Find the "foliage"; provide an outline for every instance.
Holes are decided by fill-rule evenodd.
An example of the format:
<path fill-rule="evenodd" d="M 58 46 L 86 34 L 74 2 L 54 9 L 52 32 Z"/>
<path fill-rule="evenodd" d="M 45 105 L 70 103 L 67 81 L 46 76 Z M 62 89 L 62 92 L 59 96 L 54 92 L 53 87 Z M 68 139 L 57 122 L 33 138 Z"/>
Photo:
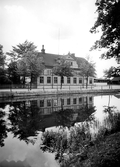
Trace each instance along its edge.
<path fill-rule="evenodd" d="M 104 70 L 104 77 L 107 78 L 111 78 L 113 76 L 113 72 L 114 68 L 112 65 L 108 70 Z"/>
<path fill-rule="evenodd" d="M 9 120 L 11 125 L 9 129 L 14 135 L 15 137 L 17 136 L 20 140 L 24 140 L 27 144 L 28 143 L 33 141 L 28 138 L 28 137 L 32 136 L 36 136 L 38 131 L 39 129 L 40 131 L 40 124 L 39 126 L 41 116 L 39 112 L 39 108 L 36 105 L 36 101 L 32 101 L 26 102 L 28 101 L 24 101 L 20 102 L 16 102 L 12 104 L 11 103 L 10 110 L 8 117 Z"/>
<path fill-rule="evenodd" d="M 7 129 L 4 118 L 5 114 L 4 112 L 0 110 L 0 146 L 3 147 L 4 145 L 4 141 L 7 136 Z"/>
<path fill-rule="evenodd" d="M 17 71 L 18 70 L 17 67 L 17 62 L 10 61 L 12 62 L 10 64 L 9 62 L 8 68 L 7 72 L 8 71 L 9 80 L 10 79 L 13 84 L 20 84 L 20 76 Z"/>
<path fill-rule="evenodd" d="M 53 152 L 57 153 L 55 154 L 55 158 L 57 161 L 58 159 L 60 163 L 63 159 L 63 155 L 66 151 L 68 148 L 67 137 L 67 133 L 66 133 L 64 128 L 61 127 L 59 131 L 57 132 L 52 131 L 48 131 L 44 132 L 41 139 L 42 139 L 42 143 L 41 148 L 43 151 L 48 151 L 53 153 Z"/>
<path fill-rule="evenodd" d="M 61 87 L 62 89 L 62 85 L 64 76 L 69 77 L 69 76 L 73 76 L 71 66 L 70 68 L 70 63 L 69 62 L 65 62 L 67 61 L 63 58 L 61 59 L 59 59 L 56 64 L 53 68 L 53 74 L 57 75 L 61 77 Z"/>
<path fill-rule="evenodd" d="M 11 84 L 11 80 L 9 78 L 6 73 L 6 72 L 7 71 L 2 68 L 0 68 L 0 85 L 4 86 L 4 84 L 7 85 L 7 84 Z"/>
<path fill-rule="evenodd" d="M 15 79 L 17 84 L 18 83 L 20 83 L 20 79 L 19 82 L 18 81 L 18 77 L 23 76 L 23 84 L 25 84 L 25 78 L 26 76 L 30 76 L 31 80 L 31 83 L 40 74 L 44 67 L 42 59 L 39 57 L 38 56 L 38 51 L 36 49 L 37 47 L 33 44 L 35 43 L 29 42 L 26 40 L 24 43 L 20 44 L 16 45 L 18 46 L 13 46 L 13 47 L 12 51 L 8 52 L 7 51 L 7 55 L 11 57 L 11 63 L 9 65 L 8 71 L 11 78 L 12 78 L 12 82 L 15 83 Z"/>
<path fill-rule="evenodd" d="M 12 51 L 5 53 L 9 56 L 11 56 L 9 57 L 13 60 L 11 61 L 16 61 L 21 58 L 22 58 L 25 53 L 29 52 L 33 51 L 31 52 L 36 52 L 36 48 L 38 48 L 34 45 L 35 44 L 26 40 L 24 43 L 20 44 L 16 45 L 18 46 L 13 46 L 12 49 Z"/>
<path fill-rule="evenodd" d="M 3 47 L 4 46 L 0 45 L 0 67 L 4 67 L 5 62 L 5 58 L 6 58 L 3 52 Z"/>
<path fill-rule="evenodd" d="M 114 67 L 113 74 L 111 74 L 115 77 L 119 77 L 120 75 L 120 66 L 115 68 Z"/>
<path fill-rule="evenodd" d="M 88 77 L 95 77 L 96 75 L 95 62 L 94 64 L 91 60 L 90 62 L 90 58 L 88 55 L 87 60 L 88 61 L 85 61 L 78 65 L 80 66 L 79 69 L 80 70 L 79 74 L 84 77 L 86 78 L 86 89 L 88 85 Z"/>
<path fill-rule="evenodd" d="M 117 58 L 119 57 L 120 47 L 120 1 L 118 0 L 96 0 L 96 4 L 97 8 L 96 12 L 98 13 L 98 16 L 96 21 L 94 25 L 91 29 L 91 33 L 95 33 L 100 31 L 98 30 L 101 29 L 101 32 L 102 34 L 99 40 L 97 40 L 92 48 L 93 49 L 100 48 L 98 49 L 105 48 L 108 50 L 103 54 L 102 53 L 102 58 L 106 58 L 107 59 L 113 57 Z"/>
<path fill-rule="evenodd" d="M 105 107 L 104 110 L 107 116 L 104 123 L 107 123 L 107 125 L 102 127 L 100 126 L 97 134 L 95 135 L 91 135 L 90 130 L 93 124 L 97 126 L 98 126 L 96 120 L 92 117 L 81 124 L 76 126 L 72 127 L 69 132 L 64 128 L 59 128 L 61 129 L 56 132 L 50 131 L 45 131 L 42 136 L 42 145 L 41 147 L 43 151 L 46 151 L 55 152 L 55 158 L 60 162 L 60 166 L 63 167 L 71 167 L 75 166 L 76 167 L 80 166 L 85 167 L 96 167 L 96 166 L 100 167 L 109 166 L 111 167 L 120 165 L 119 156 L 120 158 L 120 139 L 119 141 L 120 133 L 120 113 L 118 112 L 117 111 L 115 107 Z M 117 153 L 116 151 L 117 148 Z"/>
<path fill-rule="evenodd" d="M 30 76 L 31 78 L 31 84 L 32 82 L 32 78 L 35 77 L 39 76 L 41 72 L 42 72 L 44 68 L 44 64 L 42 58 L 40 57 L 38 57 L 37 53 L 30 51 L 26 53 L 25 53 L 22 59 L 18 61 L 17 65 L 18 71 L 19 74 L 25 76 Z"/>
<path fill-rule="evenodd" d="M 107 78 L 115 77 L 119 77 L 120 75 L 120 67 L 111 67 L 107 70 L 104 70 L 104 76 Z"/>

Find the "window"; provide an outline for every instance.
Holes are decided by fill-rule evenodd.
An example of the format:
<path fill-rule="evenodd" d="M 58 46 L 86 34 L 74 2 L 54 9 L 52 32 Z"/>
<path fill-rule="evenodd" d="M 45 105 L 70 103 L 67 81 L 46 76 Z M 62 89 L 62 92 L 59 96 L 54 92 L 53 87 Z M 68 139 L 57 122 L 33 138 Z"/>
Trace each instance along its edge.
<path fill-rule="evenodd" d="M 77 82 L 77 78 L 73 78 L 73 83 L 76 84 Z"/>
<path fill-rule="evenodd" d="M 92 97 L 89 97 L 89 101 L 92 102 Z"/>
<path fill-rule="evenodd" d="M 70 84 L 70 77 L 67 77 L 67 83 Z"/>
<path fill-rule="evenodd" d="M 77 103 L 77 99 L 75 98 L 73 98 L 73 104 L 76 104 Z"/>
<path fill-rule="evenodd" d="M 90 77 L 89 84 L 92 84 L 92 79 Z"/>
<path fill-rule="evenodd" d="M 44 77 L 40 77 L 40 83 L 44 83 Z"/>
<path fill-rule="evenodd" d="M 47 83 L 51 83 L 51 77 L 47 77 Z"/>
<path fill-rule="evenodd" d="M 68 98 L 67 101 L 67 105 L 70 105 L 70 98 Z"/>
<path fill-rule="evenodd" d="M 40 100 L 40 107 L 44 107 L 44 100 Z"/>
<path fill-rule="evenodd" d="M 79 100 L 79 104 L 82 103 L 82 97 L 80 97 Z"/>
<path fill-rule="evenodd" d="M 47 105 L 48 107 L 51 106 L 51 99 L 48 99 L 47 101 Z"/>
<path fill-rule="evenodd" d="M 54 98 L 53 103 L 54 106 L 58 106 L 58 102 L 56 98 L 55 100 Z"/>
<path fill-rule="evenodd" d="M 47 71 L 47 75 L 51 75 L 51 69 L 48 69 Z"/>
<path fill-rule="evenodd" d="M 58 78 L 56 77 L 54 77 L 54 83 L 58 83 Z"/>
<path fill-rule="evenodd" d="M 70 65 L 73 66 L 73 62 L 70 62 Z"/>
<path fill-rule="evenodd" d="M 82 78 L 79 78 L 79 84 L 82 84 Z"/>

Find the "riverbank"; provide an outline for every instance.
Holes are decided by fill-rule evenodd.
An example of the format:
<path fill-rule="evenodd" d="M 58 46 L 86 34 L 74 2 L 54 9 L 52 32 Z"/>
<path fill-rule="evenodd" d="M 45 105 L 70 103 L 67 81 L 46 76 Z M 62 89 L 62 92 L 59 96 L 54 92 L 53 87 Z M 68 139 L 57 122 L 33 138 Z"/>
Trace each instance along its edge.
<path fill-rule="evenodd" d="M 71 160 L 69 160 L 69 167 L 72 167 L 74 165 L 75 167 L 79 166 L 86 167 L 119 167 L 120 165 L 120 132 L 116 132 L 118 133 L 111 134 L 107 136 L 106 136 L 98 142 L 92 146 L 89 146 L 89 147 L 86 152 L 83 153 L 85 154 L 78 154 L 73 156 Z M 63 165 L 63 167 L 68 167 L 65 165 Z"/>
<path fill-rule="evenodd" d="M 118 87 L 107 88 L 109 87 L 106 88 L 105 86 L 105 88 L 103 87 L 92 88 L 76 90 L 77 89 L 70 90 L 64 89 L 56 90 L 50 89 L 52 90 L 45 90 L 35 89 L 29 90 L 25 89 L 21 89 L 5 90 L 0 90 L 0 98 L 4 98 L 17 97 L 25 97 L 23 98 L 27 97 L 36 96 L 34 97 L 39 96 L 43 96 L 48 95 L 46 96 L 56 95 L 75 94 L 91 94 L 95 93 L 93 94 L 104 93 L 115 93 L 119 94 L 120 92 L 120 87 L 116 86 Z"/>

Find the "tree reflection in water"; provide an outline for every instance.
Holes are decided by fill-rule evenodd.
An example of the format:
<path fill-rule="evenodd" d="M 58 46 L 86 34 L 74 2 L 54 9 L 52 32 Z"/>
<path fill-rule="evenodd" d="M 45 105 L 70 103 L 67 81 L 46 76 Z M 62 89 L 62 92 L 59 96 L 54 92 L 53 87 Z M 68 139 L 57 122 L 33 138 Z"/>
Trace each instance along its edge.
<path fill-rule="evenodd" d="M 120 132 L 120 112 L 118 112 L 114 106 L 110 107 L 108 106 L 104 108 L 104 113 L 106 113 L 106 116 L 103 122 L 103 126 L 100 126 L 97 135 L 91 135 L 90 129 L 91 125 L 98 126 L 99 124 L 97 119 L 95 119 L 94 115 L 92 115 L 82 123 L 78 126 L 71 127 L 67 132 L 65 127 L 60 127 L 60 128 L 57 132 L 51 131 L 47 131 L 43 133 L 42 138 L 42 143 L 40 148 L 44 151 L 54 152 L 55 154 L 55 159 L 59 161 L 61 167 L 70 167 L 74 166 L 76 167 L 82 165 L 83 165 L 84 160 L 88 160 L 88 154 L 90 147 L 100 142 L 104 137 L 108 135 L 116 132 Z M 94 106 L 93 107 L 88 109 L 93 110 L 95 110 Z"/>
<path fill-rule="evenodd" d="M 7 136 L 7 130 L 6 123 L 4 119 L 5 114 L 0 108 L 0 146 L 3 147 L 4 145 L 4 141 Z"/>
<path fill-rule="evenodd" d="M 9 119 L 11 123 L 11 126 L 9 130 L 10 131 L 14 134 L 14 138 L 15 137 L 17 136 L 20 140 L 24 140 L 27 143 L 31 141 L 27 138 L 31 136 L 36 136 L 37 134 L 37 130 L 39 129 L 39 125 L 40 119 L 39 109 L 36 104 L 35 101 L 28 101 L 30 102 L 22 101 L 24 102 L 13 103 L 13 104 L 10 109 L 9 114 L 8 120 Z"/>
<path fill-rule="evenodd" d="M 7 119 L 5 123 L 5 121 L 2 117 L 4 114 L 5 113 L 1 112 L 1 122 L 0 121 L 1 131 L 1 140 L 3 144 L 4 140 L 5 135 L 3 138 L 2 134 L 6 134 L 7 136 L 7 132 L 11 132 L 15 135 L 13 136 L 16 137 L 20 139 L 20 140 L 24 140 L 27 143 L 32 142 L 34 145 L 34 140 L 30 140 L 30 138 L 28 137 L 34 136 L 35 139 L 35 135 L 36 137 L 39 131 L 40 131 L 44 132 L 46 128 L 54 126 L 68 127 L 69 128 L 74 125 L 75 122 L 82 122 L 90 116 L 92 112 L 95 112 L 94 107 L 89 107 L 86 105 L 82 107 L 79 109 L 65 109 L 64 111 L 63 107 L 61 110 L 54 112 L 51 113 L 47 115 L 42 114 L 41 108 L 38 107 L 37 102 L 36 100 L 29 100 L 27 101 L 23 101 L 7 103 L 6 105 L 9 105 L 9 111 L 7 115 Z M 6 127 L 7 121 L 9 122 L 9 126 Z M 87 111 L 86 109 L 87 106 Z"/>

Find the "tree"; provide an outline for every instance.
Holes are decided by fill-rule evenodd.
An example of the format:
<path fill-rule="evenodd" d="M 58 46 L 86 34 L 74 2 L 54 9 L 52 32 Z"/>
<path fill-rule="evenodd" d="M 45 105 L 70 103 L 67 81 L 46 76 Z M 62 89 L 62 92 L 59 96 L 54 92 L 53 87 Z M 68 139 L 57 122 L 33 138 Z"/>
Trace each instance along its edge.
<path fill-rule="evenodd" d="M 29 139 L 30 136 L 35 136 L 39 133 L 37 133 L 40 129 L 41 114 L 40 113 L 36 103 L 38 102 L 35 100 L 31 100 L 33 101 L 29 101 L 29 105 L 27 105 L 28 101 L 15 102 L 10 104 L 11 105 L 10 110 L 10 114 L 9 112 L 8 118 L 11 124 L 10 128 L 9 126 L 9 131 L 11 131 L 14 135 L 15 138 L 17 136 L 18 139 L 23 140 L 27 143 L 32 142 L 32 139 Z"/>
<path fill-rule="evenodd" d="M 0 68 L 0 84 L 2 87 L 3 88 L 7 86 L 8 87 L 7 85 L 11 84 L 11 81 L 7 75 L 6 69 L 5 71 L 3 68 Z"/>
<path fill-rule="evenodd" d="M 18 62 L 12 61 L 11 61 L 8 66 L 7 72 L 8 70 L 8 76 L 10 80 L 11 80 L 13 84 L 20 84 L 20 75 L 18 74 L 17 63 Z"/>
<path fill-rule="evenodd" d="M 111 67 L 107 70 L 104 70 L 104 75 L 105 77 L 110 79 L 112 77 L 120 77 L 120 67 L 114 68 L 116 67 Z"/>
<path fill-rule="evenodd" d="M 101 57 L 104 58 L 108 59 L 114 57 L 117 59 L 120 55 L 120 1 L 118 0 L 96 0 L 96 1 L 95 5 L 97 6 L 97 10 L 95 11 L 99 14 L 98 15 L 97 19 L 94 25 L 91 29 L 90 32 L 93 33 L 99 32 L 99 29 L 101 29 L 102 34 L 99 40 L 97 40 L 92 48 L 93 49 L 101 48 L 105 48 L 106 49 L 105 53 L 102 54 Z"/>
<path fill-rule="evenodd" d="M 112 65 L 108 70 L 104 70 L 104 74 L 105 78 L 109 78 L 109 79 L 113 76 L 113 72 L 114 68 Z"/>
<path fill-rule="evenodd" d="M 78 65 L 80 66 L 79 69 L 80 70 L 79 74 L 84 77 L 86 78 L 86 89 L 88 85 L 88 78 L 91 77 L 95 77 L 96 74 L 95 63 L 94 63 L 91 61 L 90 60 L 89 55 L 87 58 L 87 61 L 85 61 Z"/>
<path fill-rule="evenodd" d="M 4 46 L 0 45 L 0 83 L 3 87 L 4 84 L 10 84 L 10 81 L 7 76 L 5 66 L 5 61 L 6 57 L 3 52 L 3 47 Z"/>
<path fill-rule="evenodd" d="M 8 131 L 4 117 L 5 117 L 5 113 L 1 110 L 0 111 L 0 147 L 3 147 L 4 145 L 4 140 L 6 139 L 7 135 L 7 131 Z"/>
<path fill-rule="evenodd" d="M 28 42 L 27 39 L 24 43 L 20 44 L 19 44 L 16 46 L 11 47 L 13 48 L 12 51 L 8 52 L 7 51 L 7 55 L 11 57 L 11 61 L 12 61 L 9 65 L 9 69 L 8 69 L 10 73 L 14 73 L 18 76 L 19 75 L 23 76 L 23 84 L 25 84 L 25 78 L 26 76 L 30 76 L 31 78 L 31 84 L 32 82 L 33 77 L 34 77 L 38 76 L 43 68 L 43 64 L 41 63 L 43 63 L 40 57 L 36 56 L 38 55 L 38 51 L 35 49 L 37 48 L 34 44 L 33 42 Z"/>
<path fill-rule="evenodd" d="M 60 76 L 61 80 L 61 90 L 62 88 L 62 87 L 64 76 L 69 77 L 69 76 L 73 76 L 71 66 L 70 68 L 70 63 L 68 62 L 63 58 L 62 58 L 58 60 L 56 64 L 53 68 L 53 74 Z"/>
<path fill-rule="evenodd" d="M 33 80 L 33 79 L 40 75 L 41 71 L 42 72 L 44 68 L 44 63 L 42 58 L 38 56 L 37 52 L 29 51 L 26 53 L 25 52 L 22 59 L 18 61 L 17 65 L 18 71 L 19 74 L 25 76 L 29 76 L 31 79 L 30 86 L 32 82 Z"/>
<path fill-rule="evenodd" d="M 5 58 L 6 58 L 3 52 L 3 47 L 4 46 L 0 45 L 0 67 L 4 68 L 5 62 Z"/>
<path fill-rule="evenodd" d="M 33 42 L 30 42 L 26 40 L 24 43 L 20 44 L 16 45 L 18 46 L 13 46 L 12 49 L 12 51 L 6 53 L 7 55 L 11 57 L 12 61 L 16 61 L 21 58 L 22 58 L 24 54 L 30 51 L 35 52 L 37 52 L 36 49 L 37 48 L 34 44 Z"/>
<path fill-rule="evenodd" d="M 120 65 L 119 67 L 115 67 L 113 71 L 113 74 L 111 74 L 115 77 L 120 77 Z"/>

